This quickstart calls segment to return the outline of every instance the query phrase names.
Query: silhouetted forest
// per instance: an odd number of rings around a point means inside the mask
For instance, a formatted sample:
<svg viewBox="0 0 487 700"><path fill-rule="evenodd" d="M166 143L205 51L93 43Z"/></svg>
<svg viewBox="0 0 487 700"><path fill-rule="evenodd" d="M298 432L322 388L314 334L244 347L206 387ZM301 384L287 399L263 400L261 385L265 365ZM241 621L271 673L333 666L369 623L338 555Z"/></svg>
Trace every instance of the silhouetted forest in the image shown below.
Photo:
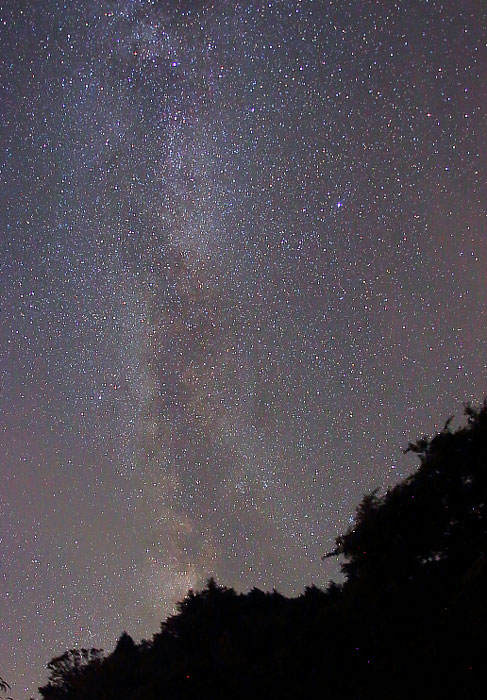
<svg viewBox="0 0 487 700"><path fill-rule="evenodd" d="M331 700L460 699L479 700L487 695L485 684L486 667L482 643L487 630L487 575L486 552L487 503L487 402L478 409L466 407L467 425L453 431L450 420L434 439L422 439L407 448L420 458L418 470L381 497L375 492L365 497L357 509L354 525L337 540L335 550L326 556L342 556L345 581L339 585L332 583L325 592L312 586L293 599L255 589L243 595L210 581L202 592L190 592L151 640L137 644L124 632L112 654L105 657L99 650L71 650L49 662L50 680L40 691L44 700L123 700L289 698L327 698Z"/></svg>

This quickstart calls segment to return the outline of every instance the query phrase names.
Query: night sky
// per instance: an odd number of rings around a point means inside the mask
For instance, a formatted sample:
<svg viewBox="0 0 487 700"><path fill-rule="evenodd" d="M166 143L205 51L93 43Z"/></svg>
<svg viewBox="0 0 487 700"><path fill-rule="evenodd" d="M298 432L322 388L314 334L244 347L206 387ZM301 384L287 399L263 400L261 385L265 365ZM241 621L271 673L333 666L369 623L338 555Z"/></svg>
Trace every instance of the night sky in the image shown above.
<svg viewBox="0 0 487 700"><path fill-rule="evenodd" d="M482 399L487 389L487 147L487 6L485 2L306 0L211 2L128 0L0 0L1 199L0 212L0 675L11 683L14 697L28 697L47 677L44 666L53 656L75 646L111 648L124 628L137 640L152 635L178 598L213 574L219 582L245 591L254 586L294 594L338 576L337 563L320 559L347 525L364 491L390 486L416 466L400 452L407 442L440 427L452 412L460 420L463 401Z"/></svg>

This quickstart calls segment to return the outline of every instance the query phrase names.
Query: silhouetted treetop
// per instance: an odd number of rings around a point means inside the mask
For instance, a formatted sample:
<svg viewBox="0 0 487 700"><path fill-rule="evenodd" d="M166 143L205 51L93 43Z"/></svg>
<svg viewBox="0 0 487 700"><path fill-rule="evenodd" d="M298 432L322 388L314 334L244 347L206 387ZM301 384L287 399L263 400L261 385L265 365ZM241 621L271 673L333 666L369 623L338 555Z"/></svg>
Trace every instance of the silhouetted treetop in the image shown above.
<svg viewBox="0 0 487 700"><path fill-rule="evenodd" d="M124 631L120 637L114 650L113 654L132 654L137 650L137 646L132 637L128 633Z"/></svg>
<svg viewBox="0 0 487 700"><path fill-rule="evenodd" d="M416 472L381 497L374 491L363 499L357 510L353 526L336 541L336 548L326 556L340 555L345 558L342 568L349 581L364 578L386 581L420 580L434 573L446 575L452 570L466 569L486 554L487 518L487 405L485 401L479 409L466 405L467 425L453 432L450 418L441 432L432 439L422 438L406 450L419 454L420 466Z"/></svg>
<svg viewBox="0 0 487 700"><path fill-rule="evenodd" d="M78 696L79 690L83 688L87 680L96 674L103 658L102 650L93 648L76 650L68 650L63 654L52 659L47 666L49 673L49 683L38 690L46 700L59 700Z"/></svg>

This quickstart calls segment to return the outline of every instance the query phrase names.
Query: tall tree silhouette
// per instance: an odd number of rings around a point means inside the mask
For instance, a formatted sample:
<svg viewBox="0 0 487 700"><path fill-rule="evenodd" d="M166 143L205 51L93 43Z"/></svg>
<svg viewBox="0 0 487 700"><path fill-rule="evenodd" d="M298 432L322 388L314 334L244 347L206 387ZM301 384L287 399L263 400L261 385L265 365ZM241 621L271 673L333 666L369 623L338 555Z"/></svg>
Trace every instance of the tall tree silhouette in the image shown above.
<svg viewBox="0 0 487 700"><path fill-rule="evenodd" d="M479 562L486 555L487 519L487 403L477 409L466 405L467 425L453 432L450 418L442 431L432 439L423 438L409 445L405 451L419 454L420 469L380 498L375 491L365 497L358 508L354 524L347 533L337 539L336 548L325 556L340 555L345 559L342 569L348 580L369 579L379 582L411 583L447 577L448 580L457 578Z"/></svg>
<svg viewBox="0 0 487 700"><path fill-rule="evenodd" d="M424 697L456 698L460 697L481 698L486 693L482 683L483 658L481 641L487 630L487 562L487 405L485 401L479 409L466 405L467 424L453 432L450 418L441 432L431 440L424 437L404 450L417 454L420 460L419 469L382 497L375 491L365 497L359 506L353 526L336 541L336 548L326 556L340 555L344 558L342 569L346 576L343 592L356 623L357 636L370 655L374 655L384 674L403 688L403 694L418 697L417 678L422 674ZM401 657L408 660L408 664L397 662Z"/></svg>

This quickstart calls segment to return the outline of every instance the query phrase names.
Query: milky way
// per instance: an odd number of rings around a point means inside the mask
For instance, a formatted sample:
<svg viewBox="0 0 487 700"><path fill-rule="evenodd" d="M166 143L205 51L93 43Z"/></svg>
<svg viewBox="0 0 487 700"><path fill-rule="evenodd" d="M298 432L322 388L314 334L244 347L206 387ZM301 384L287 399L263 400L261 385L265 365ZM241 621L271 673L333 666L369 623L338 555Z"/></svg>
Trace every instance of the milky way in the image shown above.
<svg viewBox="0 0 487 700"><path fill-rule="evenodd" d="M455 3L415 0L391 2L277 1L204 2L12 0L1 3L0 414L1 464L0 675L11 681L16 698L34 692L51 657L77 645L110 649L124 628L137 639L150 636L188 588L201 586L209 575L242 591L255 586L295 594L311 583L324 586L338 571L336 563L319 560L346 526L362 493L377 486L388 487L415 467L400 451L408 440L435 429L466 400L481 400L486 390L487 155L486 6L480 0Z"/></svg>

